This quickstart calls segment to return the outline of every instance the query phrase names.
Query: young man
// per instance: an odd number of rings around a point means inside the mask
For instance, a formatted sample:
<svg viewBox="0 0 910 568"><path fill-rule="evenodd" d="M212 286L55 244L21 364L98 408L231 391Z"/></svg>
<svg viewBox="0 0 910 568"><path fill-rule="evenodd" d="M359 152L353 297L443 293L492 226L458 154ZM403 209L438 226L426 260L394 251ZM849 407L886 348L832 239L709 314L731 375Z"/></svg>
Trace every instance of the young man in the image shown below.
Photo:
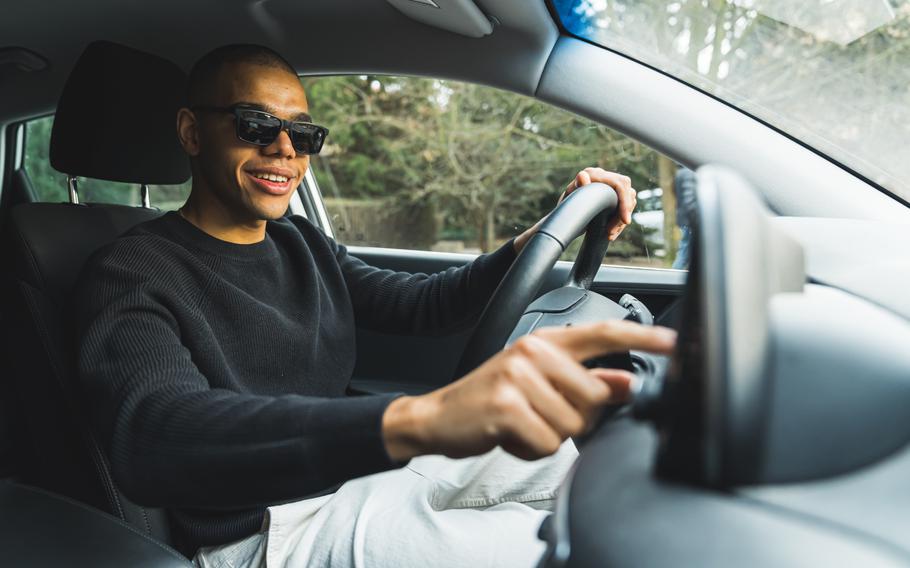
<svg viewBox="0 0 910 568"><path fill-rule="evenodd" d="M519 502L547 501L575 453L567 438L586 431L605 402L623 395L631 376L619 370L587 370L577 362L608 351L636 348L667 352L675 341L672 331L620 323L537 333L516 343L458 381L425 396L344 396L354 364L354 326L413 333L446 330L476 316L534 228L466 267L428 276L382 271L360 262L303 218L281 218L325 133L310 123L307 99L294 69L275 53L257 46L227 46L202 57L190 74L189 105L177 114L177 134L192 163L193 188L183 209L137 227L92 257L78 289L79 371L93 408L93 422L106 443L115 477L125 493L140 504L168 508L177 548L190 556L200 547L199 565L230 559L236 565L289 563L340 564L403 565L420 562L467 564L494 557L489 550L518 541L524 551L498 552L500 562L525 562L541 552L534 538L541 512ZM522 469L537 494L484 489L486 499L439 500L439 485L420 485L419 478L460 470L469 482L447 486L476 487L473 481ZM586 168L566 189L599 180L619 193L620 211L610 230L613 239L630 220L635 198L627 176ZM472 537L503 521L510 527L497 542L472 547ZM409 543L393 551L381 529L399 525ZM558 454L563 465L515 460L494 447L528 460ZM397 514L379 522L370 508ZM445 458L411 458L433 454L450 458L486 457L445 462ZM467 544L455 551L445 548L460 538ZM438 538L424 531L448 527ZM378 495L392 496L390 502L374 503ZM501 502L497 511L476 509ZM376 533L362 533L371 520Z"/></svg>

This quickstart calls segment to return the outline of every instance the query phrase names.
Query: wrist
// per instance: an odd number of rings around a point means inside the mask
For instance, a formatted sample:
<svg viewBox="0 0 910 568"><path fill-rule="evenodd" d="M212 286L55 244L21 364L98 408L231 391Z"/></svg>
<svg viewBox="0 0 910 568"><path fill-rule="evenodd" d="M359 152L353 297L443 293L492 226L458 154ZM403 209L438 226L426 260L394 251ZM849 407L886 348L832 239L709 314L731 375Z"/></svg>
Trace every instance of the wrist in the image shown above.
<svg viewBox="0 0 910 568"><path fill-rule="evenodd" d="M392 461L403 462L419 455L430 453L426 427L429 420L426 396L403 396L392 401L386 409L382 419L382 435L386 450Z"/></svg>
<svg viewBox="0 0 910 568"><path fill-rule="evenodd" d="M515 238L513 241L513 247L517 255L520 254L524 247L530 239L536 232L541 224L539 220L534 226L526 230Z"/></svg>

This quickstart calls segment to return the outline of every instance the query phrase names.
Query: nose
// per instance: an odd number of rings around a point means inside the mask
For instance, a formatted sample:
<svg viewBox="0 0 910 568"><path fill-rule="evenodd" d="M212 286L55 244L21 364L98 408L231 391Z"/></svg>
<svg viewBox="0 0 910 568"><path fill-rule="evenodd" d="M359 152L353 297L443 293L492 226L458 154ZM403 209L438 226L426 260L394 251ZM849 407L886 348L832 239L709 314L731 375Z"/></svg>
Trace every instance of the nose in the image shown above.
<svg viewBox="0 0 910 568"><path fill-rule="evenodd" d="M276 139L270 144L262 148L263 153L270 156L280 157L290 159L294 159L296 156L296 152L294 148L288 132L284 129L282 129Z"/></svg>

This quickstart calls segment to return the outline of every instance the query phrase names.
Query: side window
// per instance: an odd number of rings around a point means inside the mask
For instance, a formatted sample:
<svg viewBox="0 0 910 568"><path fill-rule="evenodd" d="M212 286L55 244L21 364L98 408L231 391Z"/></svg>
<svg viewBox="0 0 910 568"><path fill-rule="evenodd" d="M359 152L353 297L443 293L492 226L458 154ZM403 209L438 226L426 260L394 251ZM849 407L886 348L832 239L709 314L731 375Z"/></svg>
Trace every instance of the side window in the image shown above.
<svg viewBox="0 0 910 568"><path fill-rule="evenodd" d="M629 175L638 191L638 205L632 224L610 248L604 263L668 268L673 266L687 227L678 227L674 181L678 167L672 160L634 140L587 119L523 96L479 85L434 79L369 75L302 78L314 119L331 130L321 154L312 160L312 168L321 189L337 240L346 244L424 250L479 253L492 250L549 212L567 183L583 167L594 165ZM577 240L565 256L573 258L581 239Z"/></svg>
<svg viewBox="0 0 910 568"><path fill-rule="evenodd" d="M65 202L69 200L66 184L66 175L53 169L49 160L50 137L54 118L49 116L32 120L26 123L26 147L23 164L34 189L38 200L44 202ZM83 202L110 203L133 205L140 205L140 191L137 185L87 178L78 178L79 198ZM149 190L151 205L163 210L174 210L180 207L185 201L190 189L190 182L178 185L150 185Z"/></svg>

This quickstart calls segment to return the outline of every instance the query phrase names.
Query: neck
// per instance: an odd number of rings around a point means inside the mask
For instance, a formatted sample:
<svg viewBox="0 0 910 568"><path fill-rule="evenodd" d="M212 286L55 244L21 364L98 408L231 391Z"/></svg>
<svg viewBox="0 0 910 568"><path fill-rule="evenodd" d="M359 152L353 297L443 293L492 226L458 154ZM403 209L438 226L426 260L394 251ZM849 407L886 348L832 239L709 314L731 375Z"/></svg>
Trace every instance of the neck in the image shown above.
<svg viewBox="0 0 910 568"><path fill-rule="evenodd" d="M179 211L181 216L201 230L218 239L235 244L252 244L260 242L265 238L266 226L266 220L257 219L239 218L218 200L211 197L205 192L198 191L194 183L193 188L187 201Z"/></svg>

